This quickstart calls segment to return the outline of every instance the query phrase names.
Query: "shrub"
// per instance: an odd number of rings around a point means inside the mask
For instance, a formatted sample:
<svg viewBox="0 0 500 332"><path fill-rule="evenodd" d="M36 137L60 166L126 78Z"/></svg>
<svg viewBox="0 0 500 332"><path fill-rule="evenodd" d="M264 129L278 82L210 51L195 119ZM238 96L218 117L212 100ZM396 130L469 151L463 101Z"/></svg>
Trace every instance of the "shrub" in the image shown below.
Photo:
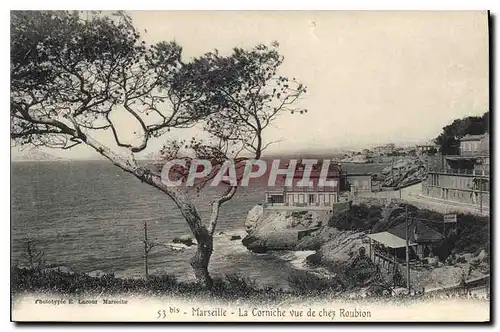
<svg viewBox="0 0 500 332"><path fill-rule="evenodd" d="M306 262L311 265L314 266L320 264L322 259L320 254L319 253L315 253L306 257Z"/></svg>
<svg viewBox="0 0 500 332"><path fill-rule="evenodd" d="M225 295L230 296L240 296L244 295L246 296L258 292L258 287L256 281L253 279L235 274L227 274L224 279L214 279L214 292Z"/></svg>
<svg viewBox="0 0 500 332"><path fill-rule="evenodd" d="M303 271L305 272L293 275L288 277L288 281L292 292L299 294L308 295L314 295L321 294L327 292L332 292L338 290L341 286L338 280L335 278L325 279L327 278L321 278L311 273Z"/></svg>
<svg viewBox="0 0 500 332"><path fill-rule="evenodd" d="M342 230L356 230L367 231L373 228L373 226L379 222L381 218L381 207L377 206L368 206L364 204L358 205L352 205L349 210L338 213L333 215L330 219L328 225L336 228Z"/></svg>
<svg viewBox="0 0 500 332"><path fill-rule="evenodd" d="M175 277L170 275L151 276L146 279L123 279L115 278L114 274L109 274L102 277L91 277L85 274L78 273L70 274L58 271L52 271L42 272L35 269L25 269L14 267L11 270L11 289L12 293L16 293L25 291L30 292L48 292L70 294L81 294L87 292L92 292L112 294L147 293L169 292L175 290L179 285Z"/></svg>
<svg viewBox="0 0 500 332"><path fill-rule="evenodd" d="M432 250L433 255L437 256L440 261L444 262L450 256L453 245L449 240L450 239L445 239L433 247Z"/></svg>
<svg viewBox="0 0 500 332"><path fill-rule="evenodd" d="M308 211L293 211L291 214L291 216L295 218L299 218L302 217L308 213Z"/></svg>
<svg viewBox="0 0 500 332"><path fill-rule="evenodd" d="M392 277L392 280L394 287L404 287L406 284L405 278L403 276L399 268L398 267Z"/></svg>
<svg viewBox="0 0 500 332"><path fill-rule="evenodd" d="M24 252L21 253L21 257L27 267L31 269L38 269L42 268L45 262L44 259L44 251L38 247L37 241L30 239L26 239L24 246Z"/></svg>

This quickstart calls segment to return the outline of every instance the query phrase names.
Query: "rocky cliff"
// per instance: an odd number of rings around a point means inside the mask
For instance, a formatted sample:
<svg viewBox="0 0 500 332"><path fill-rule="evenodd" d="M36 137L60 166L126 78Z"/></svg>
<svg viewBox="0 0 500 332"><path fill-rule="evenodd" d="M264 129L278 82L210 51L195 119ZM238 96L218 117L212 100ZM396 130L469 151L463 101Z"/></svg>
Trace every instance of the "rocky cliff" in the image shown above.
<svg viewBox="0 0 500 332"><path fill-rule="evenodd" d="M242 242L249 250L256 252L264 252L274 250L314 250L318 252L309 259L311 261L343 264L352 259L361 247L368 249L362 241L363 232L349 231L344 231L328 226L329 219L342 215L351 209L348 204L342 209L334 210L333 214L323 211L290 211L275 209L264 209L261 205L257 205L249 211L245 224L247 235Z"/></svg>
<svg viewBox="0 0 500 332"><path fill-rule="evenodd" d="M426 162L424 158L418 157L410 158L397 160L395 163L383 169L382 174L382 187L404 187L425 179L427 170L426 169Z"/></svg>
<svg viewBox="0 0 500 332"><path fill-rule="evenodd" d="M359 163L369 163L370 161L367 157L366 155L355 155L353 156L347 156L340 160L340 162Z"/></svg>
<svg viewBox="0 0 500 332"><path fill-rule="evenodd" d="M241 242L250 250L256 252L264 252L270 250L312 250L311 246L303 245L303 239L307 237L309 232L312 233L326 223L328 218L327 212L319 211L291 211L275 209L264 209L261 205L257 205L249 211L245 223L245 227L248 235Z"/></svg>

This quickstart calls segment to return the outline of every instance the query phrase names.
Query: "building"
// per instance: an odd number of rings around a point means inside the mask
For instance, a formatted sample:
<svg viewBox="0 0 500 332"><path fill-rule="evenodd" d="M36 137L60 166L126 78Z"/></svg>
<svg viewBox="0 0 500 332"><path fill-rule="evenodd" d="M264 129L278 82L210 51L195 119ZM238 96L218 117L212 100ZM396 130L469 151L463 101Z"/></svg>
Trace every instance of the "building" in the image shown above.
<svg viewBox="0 0 500 332"><path fill-rule="evenodd" d="M442 234L427 225L423 221L419 220L415 220L408 226L409 242L415 244L413 254L415 256L421 259L428 257L431 253L434 245L439 242L444 238ZM405 223L401 223L395 226L388 230L388 232L402 239L406 239L406 227Z"/></svg>
<svg viewBox="0 0 500 332"><path fill-rule="evenodd" d="M406 224L404 222L386 231L367 235L370 242L370 248L369 250L370 256L374 262L380 262L390 265L396 265L406 261ZM438 244L443 239L443 235L427 225L423 221L415 220L408 225L408 236L409 260L422 259L430 256L434 245Z"/></svg>
<svg viewBox="0 0 500 332"><path fill-rule="evenodd" d="M394 143L391 143L373 148L373 151L379 154L388 154L394 152L394 151L396 147Z"/></svg>
<svg viewBox="0 0 500 332"><path fill-rule="evenodd" d="M429 153L433 153L437 152L437 148L435 145L431 144L425 144L423 145L416 145L416 150L421 153L424 154Z"/></svg>
<svg viewBox="0 0 500 332"><path fill-rule="evenodd" d="M467 135L460 139L460 155L465 156L489 156L489 134L487 133L482 135Z"/></svg>
<svg viewBox="0 0 500 332"><path fill-rule="evenodd" d="M322 165L315 165L312 170L310 176L311 186L301 186L299 182L302 180L304 173L304 166L300 162L296 168L293 178L292 184L289 186L284 185L284 177L281 181L283 184L279 190L265 192L265 201L267 204L299 207L312 206L330 207L335 203L340 202L340 195L341 191L346 191L347 184L340 165L331 163L328 170L326 178L330 185L325 187L319 183Z"/></svg>
<svg viewBox="0 0 500 332"><path fill-rule="evenodd" d="M368 173L347 173L345 175L347 183L351 192L355 193L362 192L371 192L372 190L372 175Z"/></svg>
<svg viewBox="0 0 500 332"><path fill-rule="evenodd" d="M489 142L489 133L481 135L468 135L460 139L460 155L446 155L428 156L427 178L423 183L422 194L432 197L452 201L476 205L481 208L490 204L490 165Z"/></svg>

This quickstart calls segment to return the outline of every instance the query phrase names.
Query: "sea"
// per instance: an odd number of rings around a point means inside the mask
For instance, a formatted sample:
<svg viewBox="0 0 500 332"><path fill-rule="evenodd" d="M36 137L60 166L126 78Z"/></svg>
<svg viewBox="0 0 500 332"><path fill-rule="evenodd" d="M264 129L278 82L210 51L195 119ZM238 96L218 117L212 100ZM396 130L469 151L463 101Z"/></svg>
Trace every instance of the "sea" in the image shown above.
<svg viewBox="0 0 500 332"><path fill-rule="evenodd" d="M154 248L148 255L150 274L171 274L182 280L194 280L194 274L189 264L189 260L195 250L195 246L178 250L169 246L175 237L190 235L190 230L177 208L166 195L106 161L38 161L34 162L12 162L11 167L11 265L27 263L23 257L28 241L33 241L38 249L43 251L46 264L69 267L76 272L88 273L94 271L113 273L118 277L139 278L144 277L144 223L148 229L148 239L161 245ZM313 252L308 251L298 252L283 251L260 254L250 252L241 244L241 240L231 240L230 236L235 235L245 236L244 224L248 211L255 205L263 202L266 186L257 184L246 187L240 187L233 199L222 205L214 241L214 251L208 268L213 277L223 277L228 274L237 274L253 280L262 287L288 288L288 277L295 271L309 269L304 259ZM192 198L201 216L208 218L210 201L220 188L207 187ZM349 165L353 172L361 172L374 165Z"/></svg>

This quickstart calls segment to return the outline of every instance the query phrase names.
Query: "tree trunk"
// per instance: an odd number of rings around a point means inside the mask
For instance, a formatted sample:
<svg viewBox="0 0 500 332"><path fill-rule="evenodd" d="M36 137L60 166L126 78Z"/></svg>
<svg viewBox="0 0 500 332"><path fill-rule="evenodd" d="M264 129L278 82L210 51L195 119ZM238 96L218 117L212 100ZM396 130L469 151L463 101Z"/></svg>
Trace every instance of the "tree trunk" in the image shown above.
<svg viewBox="0 0 500 332"><path fill-rule="evenodd" d="M198 244L197 249L193 257L191 258L190 263L194 271L196 279L204 285L208 289L213 289L213 281L208 272L208 267L209 261L213 251L213 236L207 233L197 238Z"/></svg>
<svg viewBox="0 0 500 332"><path fill-rule="evenodd" d="M222 203L232 198L236 190L236 187L230 187L224 196L216 200L212 204L212 212L208 226L203 225L202 221L194 205L187 196L175 187L168 187L161 179L161 175L153 172L145 168L137 166L135 159L125 160L105 146L90 136L86 135L81 137L81 139L115 164L123 170L132 174L142 181L162 191L174 201L188 225L198 244L195 255L191 258L190 263L194 271L197 280L210 290L213 286L213 282L208 272L208 264L213 251L213 237L218 217L219 209Z"/></svg>

